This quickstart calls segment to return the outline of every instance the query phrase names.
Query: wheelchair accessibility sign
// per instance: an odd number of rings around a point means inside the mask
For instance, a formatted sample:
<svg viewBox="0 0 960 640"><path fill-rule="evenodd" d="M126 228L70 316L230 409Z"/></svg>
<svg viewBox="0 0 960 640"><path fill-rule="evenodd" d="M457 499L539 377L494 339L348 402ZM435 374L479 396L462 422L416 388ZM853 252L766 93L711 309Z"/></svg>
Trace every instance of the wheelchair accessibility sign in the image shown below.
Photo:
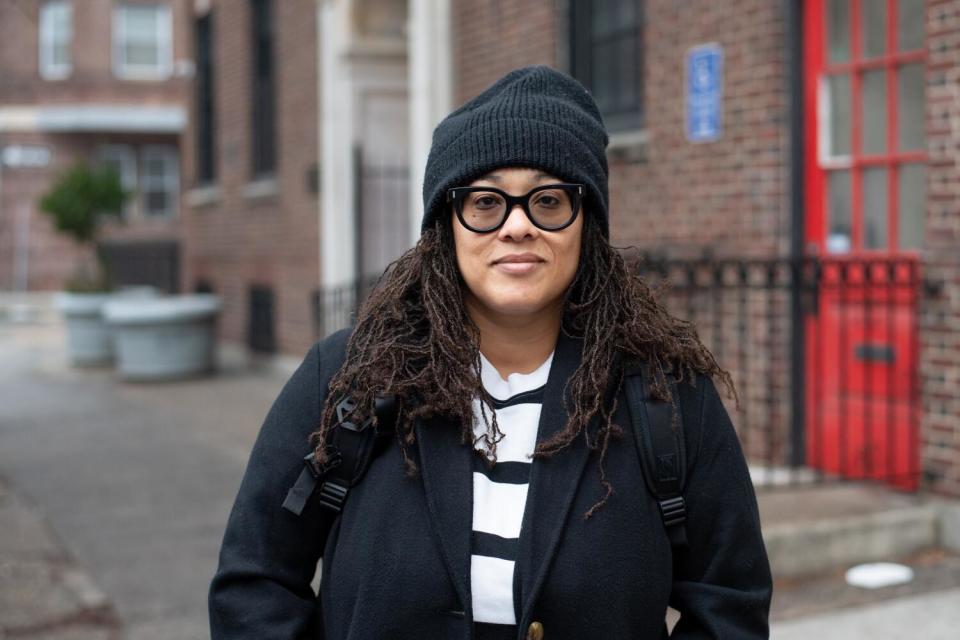
<svg viewBox="0 0 960 640"><path fill-rule="evenodd" d="M711 43L693 47L687 51L685 69L686 74L685 91L685 127L687 139L692 142L714 141L720 138L722 129L722 74L723 58L722 49L719 44Z"/></svg>

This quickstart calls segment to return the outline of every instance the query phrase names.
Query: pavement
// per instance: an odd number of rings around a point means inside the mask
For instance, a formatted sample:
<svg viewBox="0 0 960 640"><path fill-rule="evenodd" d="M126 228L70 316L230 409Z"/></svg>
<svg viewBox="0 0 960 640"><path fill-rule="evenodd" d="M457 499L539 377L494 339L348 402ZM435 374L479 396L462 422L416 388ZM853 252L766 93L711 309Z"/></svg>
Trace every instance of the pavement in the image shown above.
<svg viewBox="0 0 960 640"><path fill-rule="evenodd" d="M215 567L223 529L253 441L264 417L291 372L290 366L250 368L249 364L222 360L217 375L207 378L154 384L121 382L111 368L78 369L66 364L63 327L56 321L5 322L0 319L0 640L191 640L209 638L205 595ZM840 570L810 578L779 580L775 588L772 636L775 640L861 638L879 640L921 637L930 640L955 638L960 618L960 556L939 550L931 550L898 559L914 567L917 577L912 584L867 592L844 584ZM777 492L760 493L764 524L811 518L811 504L846 513L858 499L842 492L810 500Z"/></svg>

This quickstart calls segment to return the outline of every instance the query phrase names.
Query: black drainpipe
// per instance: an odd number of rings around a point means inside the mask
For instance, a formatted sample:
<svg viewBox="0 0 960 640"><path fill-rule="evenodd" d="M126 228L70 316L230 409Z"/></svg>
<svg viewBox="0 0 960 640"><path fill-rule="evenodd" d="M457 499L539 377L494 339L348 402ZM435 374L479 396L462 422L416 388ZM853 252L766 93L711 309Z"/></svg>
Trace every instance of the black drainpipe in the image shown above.
<svg viewBox="0 0 960 640"><path fill-rule="evenodd" d="M803 37L801 0L785 0L785 15L787 22L787 58L789 62L788 93L790 100L790 206L791 312L791 447L790 462L793 467L803 466L805 459L805 428L806 418L805 395L805 342L802 301L803 295L804 219L803 82Z"/></svg>

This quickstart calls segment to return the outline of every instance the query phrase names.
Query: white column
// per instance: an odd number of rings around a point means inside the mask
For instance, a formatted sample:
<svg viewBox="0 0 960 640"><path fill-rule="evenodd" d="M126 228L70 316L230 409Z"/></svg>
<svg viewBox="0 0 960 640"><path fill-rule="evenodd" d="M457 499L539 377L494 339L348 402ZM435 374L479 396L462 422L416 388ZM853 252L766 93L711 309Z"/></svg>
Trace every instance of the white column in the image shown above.
<svg viewBox="0 0 960 640"><path fill-rule="evenodd" d="M353 160L352 156L354 123L353 93L345 63L344 49L348 44L350 3L339 0L319 0L319 47L321 78L320 86L321 178L320 245L321 287L326 288L350 284L355 279L355 240L356 234L353 196L354 190Z"/></svg>
<svg viewBox="0 0 960 640"><path fill-rule="evenodd" d="M410 15L409 42L409 77L411 150L410 163L410 223L411 243L416 242L420 235L420 224L423 213L422 192L424 170L431 143L433 128L452 110L452 74L450 0L411 0L409 6Z"/></svg>

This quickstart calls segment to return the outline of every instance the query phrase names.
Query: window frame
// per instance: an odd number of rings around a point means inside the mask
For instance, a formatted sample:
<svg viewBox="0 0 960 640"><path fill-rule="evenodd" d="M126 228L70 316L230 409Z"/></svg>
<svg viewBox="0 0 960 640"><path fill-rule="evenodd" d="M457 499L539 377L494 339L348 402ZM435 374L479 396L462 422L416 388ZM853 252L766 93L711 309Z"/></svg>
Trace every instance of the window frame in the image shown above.
<svg viewBox="0 0 960 640"><path fill-rule="evenodd" d="M38 33L38 61L39 75L46 80L62 80L70 76L72 72L73 16L73 4L71 0L46 0L41 6ZM54 51L58 44L56 40L55 15L58 10L67 12L67 29L65 46L68 60L63 64L57 64L54 60Z"/></svg>
<svg viewBox="0 0 960 640"><path fill-rule="evenodd" d="M578 79L591 93L594 97L598 97L591 70L600 38L594 38L592 20L594 12L593 0L570 0L567 9L568 27L567 31L569 38L567 56L571 75ZM607 130L613 135L633 132L643 130L646 125L644 105L645 97L643 71L644 59L645 3L641 0L619 0L632 3L636 12L636 24L631 27L636 44L636 56L631 67L637 75L636 80L636 97L632 100L629 108L615 111L604 111L602 104L602 95L597 101ZM619 87L624 84L618 80L613 85ZM622 94L617 92L616 97L622 100Z"/></svg>
<svg viewBox="0 0 960 640"><path fill-rule="evenodd" d="M250 140L250 175L255 180L271 179L276 173L278 156L277 149L276 66L275 9L273 0L249 0L248 7L249 11L251 55L250 59L251 67L250 97L251 101ZM265 14L267 25L265 29L261 22ZM268 72L261 76L261 67L266 67Z"/></svg>
<svg viewBox="0 0 960 640"><path fill-rule="evenodd" d="M818 0L808 8L806 21L818 31L807 56L808 74L814 76L809 84L808 105L815 105L817 128L809 134L808 147L814 150L808 188L811 205L806 238L832 255L884 254L922 251L922 247L904 247L902 241L904 227L900 209L900 172L910 165L928 166L927 148L903 150L899 148L898 128L902 118L898 108L900 71L909 65L921 63L927 69L926 46L901 50L899 39L899 3L895 0L886 0L885 51L879 54L865 54L862 25L864 7L861 0L847 0L849 12L845 35L848 40L847 60L830 61L827 49L830 22L827 0ZM864 151L864 77L868 72L883 72L886 127L884 152ZM868 246L868 221L866 184L868 171L885 169L885 226L882 246ZM849 135L844 141L849 150L845 153L833 153L831 77L846 77L849 85ZM833 173L847 171L850 180L848 232L845 240L843 234L831 235L831 226L835 219L829 203L829 182Z"/></svg>
<svg viewBox="0 0 960 640"><path fill-rule="evenodd" d="M194 35L196 51L196 91L194 95L196 113L195 142L196 148L195 159L196 163L195 184L199 186L208 186L216 183L218 176L217 166L216 135L215 47L214 12L211 10L194 20ZM201 37L206 34L206 44L202 46ZM205 58L200 54L205 51Z"/></svg>
<svg viewBox="0 0 960 640"><path fill-rule="evenodd" d="M160 2L152 3L140 3L124 2L114 5L112 15L112 66L115 77L126 80L142 80L155 81L168 79L173 73L173 55L172 12L169 4ZM158 13L156 36L158 52L158 65L137 65L128 63L125 58L126 33L124 15L128 9L154 8Z"/></svg>

